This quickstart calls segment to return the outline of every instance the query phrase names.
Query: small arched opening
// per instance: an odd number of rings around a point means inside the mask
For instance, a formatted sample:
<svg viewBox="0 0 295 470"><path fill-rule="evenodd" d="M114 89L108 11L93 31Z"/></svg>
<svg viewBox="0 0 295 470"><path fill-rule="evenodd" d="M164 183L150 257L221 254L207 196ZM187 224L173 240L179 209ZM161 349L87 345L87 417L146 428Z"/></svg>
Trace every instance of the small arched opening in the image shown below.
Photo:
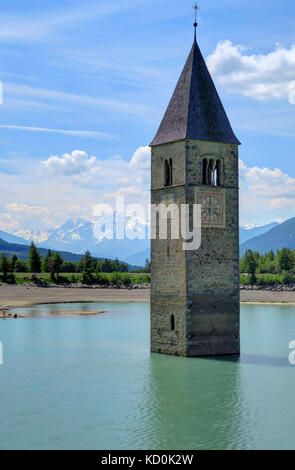
<svg viewBox="0 0 295 470"><path fill-rule="evenodd" d="M173 184L173 165L171 157L169 160L165 160L164 163L164 185L165 187L170 186Z"/></svg>
<svg viewBox="0 0 295 470"><path fill-rule="evenodd" d="M175 317L173 313L170 317L170 329L171 331L175 331Z"/></svg>
<svg viewBox="0 0 295 470"><path fill-rule="evenodd" d="M170 185L170 169L169 164L167 160L165 160L164 163L164 186L166 187Z"/></svg>
<svg viewBox="0 0 295 470"><path fill-rule="evenodd" d="M173 167L172 160L170 157L169 164L170 174L170 178L169 185L172 186L173 184Z"/></svg>

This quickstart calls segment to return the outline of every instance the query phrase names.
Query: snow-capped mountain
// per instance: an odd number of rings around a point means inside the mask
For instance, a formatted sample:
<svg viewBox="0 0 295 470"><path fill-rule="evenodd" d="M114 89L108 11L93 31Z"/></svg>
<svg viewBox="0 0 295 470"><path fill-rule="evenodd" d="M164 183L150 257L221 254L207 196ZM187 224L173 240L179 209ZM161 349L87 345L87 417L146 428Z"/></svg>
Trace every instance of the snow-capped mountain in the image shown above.
<svg viewBox="0 0 295 470"><path fill-rule="evenodd" d="M44 242L48 239L52 231L42 232L38 230L25 229L25 230L14 231L14 236L19 237L27 241L32 241L32 240L37 244Z"/></svg>
<svg viewBox="0 0 295 470"><path fill-rule="evenodd" d="M56 249L58 249L62 247L66 247L72 251L80 253L90 248L88 246L93 243L93 226L92 222L79 218L73 218L68 220L60 227L54 230L52 230L48 237L45 241L40 244L43 246L47 246ZM85 248L85 243L88 247Z"/></svg>
<svg viewBox="0 0 295 470"><path fill-rule="evenodd" d="M68 251L80 254L89 250L93 256L125 259L130 256L146 249L149 245L149 241L147 235L147 226L143 224L137 219L130 216L126 216L123 221L123 216L110 215L93 222L80 218L72 218L68 220L60 227L54 230L43 232L39 232L27 230L19 231L13 234L28 241L34 240L39 247L50 248L56 250ZM117 229L117 225L125 228L125 236L122 240L115 237ZM140 235L141 239L131 239L134 230ZM112 231L114 234L114 238L110 239Z"/></svg>

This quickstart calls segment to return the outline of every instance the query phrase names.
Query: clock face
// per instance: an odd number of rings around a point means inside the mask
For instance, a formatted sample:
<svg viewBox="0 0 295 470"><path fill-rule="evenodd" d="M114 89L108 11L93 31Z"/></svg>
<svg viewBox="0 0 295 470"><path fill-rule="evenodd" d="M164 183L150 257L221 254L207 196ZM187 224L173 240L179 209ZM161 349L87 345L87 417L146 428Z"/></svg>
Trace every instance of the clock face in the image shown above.
<svg viewBox="0 0 295 470"><path fill-rule="evenodd" d="M202 225L214 227L224 228L224 196L223 192L219 191L211 191L213 192L205 191L198 191L196 199L197 199L197 204L201 205L201 213Z"/></svg>
<svg viewBox="0 0 295 470"><path fill-rule="evenodd" d="M220 201L216 197L209 195L203 199L201 207L202 218L209 222L213 222L218 220L220 216L221 212L221 205Z"/></svg>

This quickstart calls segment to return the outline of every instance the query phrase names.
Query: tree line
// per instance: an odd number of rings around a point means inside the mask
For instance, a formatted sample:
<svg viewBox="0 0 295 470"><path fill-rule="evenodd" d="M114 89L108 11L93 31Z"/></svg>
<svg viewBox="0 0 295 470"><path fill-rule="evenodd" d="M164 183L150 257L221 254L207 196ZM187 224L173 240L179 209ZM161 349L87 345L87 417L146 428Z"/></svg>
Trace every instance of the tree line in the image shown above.
<svg viewBox="0 0 295 470"><path fill-rule="evenodd" d="M295 250L291 250L287 248L280 249L282 250L277 250L276 255L273 250L263 255L258 252L255 252L251 250L247 250L244 255L240 260L240 273L249 275L248 280L253 284L257 282L262 284L264 279L269 281L265 283L271 283L271 281L287 283L294 282L293 276L295 273ZM241 276L241 280L244 284L246 282L245 276ZM265 276L262 275L269 275Z"/></svg>
<svg viewBox="0 0 295 470"><path fill-rule="evenodd" d="M15 254L10 258L3 252L0 259L0 272L2 272L2 280L13 282L15 279L14 273L30 273L34 274L43 273L50 273L51 279L55 280L63 273L80 273L85 277L90 277L92 273L127 273L129 268L127 263L121 262L117 259L113 260L107 259L100 260L92 256L88 249L78 262L65 261L59 253L48 250L46 256L42 258L34 242L31 242L28 254L28 260L19 259ZM149 272L149 263L147 259L145 268L137 272Z"/></svg>

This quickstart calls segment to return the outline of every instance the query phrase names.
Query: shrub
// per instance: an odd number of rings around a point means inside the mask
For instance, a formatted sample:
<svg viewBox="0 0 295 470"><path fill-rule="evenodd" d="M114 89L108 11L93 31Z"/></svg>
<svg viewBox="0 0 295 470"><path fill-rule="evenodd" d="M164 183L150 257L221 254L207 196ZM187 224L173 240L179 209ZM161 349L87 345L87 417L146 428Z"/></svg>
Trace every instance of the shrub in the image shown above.
<svg viewBox="0 0 295 470"><path fill-rule="evenodd" d="M110 281L112 285L121 285L122 283L122 274L117 272L113 272L110 277Z"/></svg>
<svg viewBox="0 0 295 470"><path fill-rule="evenodd" d="M59 284L68 284L70 283L70 279L68 277L59 275L56 278L56 283Z"/></svg>
<svg viewBox="0 0 295 470"><path fill-rule="evenodd" d="M131 277L129 273L124 273L120 276L122 276L122 282L125 287L130 286L132 282L132 281Z"/></svg>
<svg viewBox="0 0 295 470"><path fill-rule="evenodd" d="M149 284L150 282L150 275L148 274L138 274L133 277L133 283L138 284Z"/></svg>
<svg viewBox="0 0 295 470"><path fill-rule="evenodd" d="M267 274L262 274L257 276L256 280L256 284L260 286L272 286L276 284L289 284L293 282L295 282L295 279L288 273L284 273L280 275L279 274L275 274L265 273ZM251 284L251 277L242 275L240 277L240 283L243 285Z"/></svg>
<svg viewBox="0 0 295 470"><path fill-rule="evenodd" d="M110 283L108 276L104 273L97 273L95 277L95 283L98 283L96 284L101 285L108 286Z"/></svg>
<svg viewBox="0 0 295 470"><path fill-rule="evenodd" d="M251 282L250 276L248 275L240 275L240 284L245 285L249 285Z"/></svg>
<svg viewBox="0 0 295 470"><path fill-rule="evenodd" d="M81 278L80 276L81 282L82 284L89 285L93 284L94 278L93 280L93 275L91 273L84 271L81 274Z"/></svg>
<svg viewBox="0 0 295 470"><path fill-rule="evenodd" d="M15 267L15 271L19 273L23 273L27 272L27 264L24 260L20 259L19 258L16 262Z"/></svg>
<svg viewBox="0 0 295 470"><path fill-rule="evenodd" d="M71 283L73 284L77 283L78 279L77 278L73 273L70 278Z"/></svg>
<svg viewBox="0 0 295 470"><path fill-rule="evenodd" d="M293 282L294 281L292 277L289 273L286 272L281 275L281 282L284 284L289 284Z"/></svg>
<svg viewBox="0 0 295 470"><path fill-rule="evenodd" d="M6 276L2 275L1 277L1 281L6 283L9 284L16 284L16 278L14 274L12 273L8 273Z"/></svg>

